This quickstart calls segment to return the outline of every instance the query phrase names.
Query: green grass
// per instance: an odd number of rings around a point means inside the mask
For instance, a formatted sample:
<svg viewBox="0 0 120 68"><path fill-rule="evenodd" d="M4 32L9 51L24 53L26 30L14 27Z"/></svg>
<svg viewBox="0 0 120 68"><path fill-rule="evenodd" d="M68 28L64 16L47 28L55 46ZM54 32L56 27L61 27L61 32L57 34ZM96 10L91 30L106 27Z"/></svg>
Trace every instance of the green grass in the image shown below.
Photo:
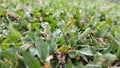
<svg viewBox="0 0 120 68"><path fill-rule="evenodd" d="M100 0L46 0L8 0L10 1L4 0L0 0L0 68L54 68L106 68L115 66L116 67L120 65L119 63L120 53L120 12L119 14L120 9L119 2L108 1Z"/></svg>

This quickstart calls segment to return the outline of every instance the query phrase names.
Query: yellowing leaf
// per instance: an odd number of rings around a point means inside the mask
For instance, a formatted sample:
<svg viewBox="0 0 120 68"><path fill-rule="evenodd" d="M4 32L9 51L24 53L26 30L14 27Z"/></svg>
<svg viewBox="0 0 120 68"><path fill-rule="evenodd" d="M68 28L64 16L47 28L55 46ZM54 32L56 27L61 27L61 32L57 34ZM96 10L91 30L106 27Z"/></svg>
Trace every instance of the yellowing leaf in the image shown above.
<svg viewBox="0 0 120 68"><path fill-rule="evenodd" d="M67 24L63 29L64 32L67 28L68 28L73 26L76 21L75 19L71 18L70 18Z"/></svg>
<svg viewBox="0 0 120 68"><path fill-rule="evenodd" d="M62 46L56 50L62 53L66 53L66 51L67 51L69 47L67 46Z"/></svg>

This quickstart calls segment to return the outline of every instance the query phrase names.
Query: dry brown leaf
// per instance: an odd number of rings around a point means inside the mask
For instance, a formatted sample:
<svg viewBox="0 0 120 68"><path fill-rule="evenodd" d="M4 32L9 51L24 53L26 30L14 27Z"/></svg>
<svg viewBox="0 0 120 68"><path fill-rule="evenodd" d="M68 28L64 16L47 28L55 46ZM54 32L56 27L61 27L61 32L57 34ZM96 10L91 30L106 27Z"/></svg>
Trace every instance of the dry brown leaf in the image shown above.
<svg viewBox="0 0 120 68"><path fill-rule="evenodd" d="M115 61L110 61L110 64L108 68L120 68L120 60L113 60Z"/></svg>
<svg viewBox="0 0 120 68"><path fill-rule="evenodd" d="M46 40L48 40L52 38L52 35L48 35L44 32L41 32L41 36Z"/></svg>
<svg viewBox="0 0 120 68"><path fill-rule="evenodd" d="M69 44L68 48L69 48L66 53L67 54L71 53L72 52L72 48Z"/></svg>
<svg viewBox="0 0 120 68"><path fill-rule="evenodd" d="M87 16L89 20L92 16L90 15L89 15Z"/></svg>
<svg viewBox="0 0 120 68"><path fill-rule="evenodd" d="M105 45L107 43L105 43L103 38L97 38L96 40L98 41L101 46Z"/></svg>
<svg viewBox="0 0 120 68"><path fill-rule="evenodd" d="M53 55L51 55L47 57L46 60L48 62L53 59Z"/></svg>
<svg viewBox="0 0 120 68"><path fill-rule="evenodd" d="M46 62L43 67L44 68L51 68L50 64Z"/></svg>
<svg viewBox="0 0 120 68"><path fill-rule="evenodd" d="M31 46L30 44L25 44L19 47L24 50L28 50Z"/></svg>
<svg viewBox="0 0 120 68"><path fill-rule="evenodd" d="M68 50L64 53L62 53L58 51L55 52L56 57L57 57L61 64L65 64L65 60L67 55L72 52L72 50L71 46L68 46ZM61 66L60 65L60 67L61 67Z"/></svg>
<svg viewBox="0 0 120 68"><path fill-rule="evenodd" d="M15 57L15 61L16 59L15 64L15 68L17 68L18 64L19 66L18 56L18 52L16 52Z"/></svg>
<svg viewBox="0 0 120 68"><path fill-rule="evenodd" d="M31 45L29 44L24 44L25 48L27 49L31 47Z"/></svg>
<svg viewBox="0 0 120 68"><path fill-rule="evenodd" d="M8 15L7 16L13 21L18 20L20 17L16 14L10 12L6 14Z"/></svg>
<svg viewBox="0 0 120 68"><path fill-rule="evenodd" d="M80 26L83 26L84 22L84 20L80 20Z"/></svg>
<svg viewBox="0 0 120 68"><path fill-rule="evenodd" d="M45 32L41 32L41 36L45 38L46 39L47 38L47 34Z"/></svg>
<svg viewBox="0 0 120 68"><path fill-rule="evenodd" d="M3 59L6 64L10 64L12 66L13 65L11 61L6 58L3 58Z"/></svg>
<svg viewBox="0 0 120 68"><path fill-rule="evenodd" d="M40 22L44 21L43 20L42 17L39 17L38 20Z"/></svg>
<svg viewBox="0 0 120 68"><path fill-rule="evenodd" d="M56 54L56 56L61 63L64 64L65 62L65 60L66 54L62 53L57 51L55 54Z"/></svg>
<svg viewBox="0 0 120 68"><path fill-rule="evenodd" d="M36 5L40 6L44 5L43 4L42 0L36 0Z"/></svg>
<svg viewBox="0 0 120 68"><path fill-rule="evenodd" d="M79 61L80 60L80 56L76 56L76 58L75 59Z"/></svg>

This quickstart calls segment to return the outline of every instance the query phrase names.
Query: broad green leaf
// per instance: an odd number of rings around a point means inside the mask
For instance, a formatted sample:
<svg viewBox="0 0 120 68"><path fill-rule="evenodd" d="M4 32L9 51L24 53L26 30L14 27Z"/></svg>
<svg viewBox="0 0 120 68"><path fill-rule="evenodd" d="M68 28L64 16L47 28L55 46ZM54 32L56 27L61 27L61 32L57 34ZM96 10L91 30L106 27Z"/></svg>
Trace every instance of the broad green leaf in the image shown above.
<svg viewBox="0 0 120 68"><path fill-rule="evenodd" d="M45 62L45 60L49 54L49 44L46 44L48 43L44 41L40 38L38 38L35 43L35 45L39 54L41 62Z"/></svg>
<svg viewBox="0 0 120 68"><path fill-rule="evenodd" d="M38 23L34 23L34 27L37 33L40 34L40 24Z"/></svg>
<svg viewBox="0 0 120 68"><path fill-rule="evenodd" d="M21 26L26 28L28 24L26 20L22 18L20 19L21 25Z"/></svg>
<svg viewBox="0 0 120 68"><path fill-rule="evenodd" d="M33 32L27 32L27 34L31 39L35 40L35 37Z"/></svg>
<svg viewBox="0 0 120 68"><path fill-rule="evenodd" d="M2 52L2 55L3 57L8 59L12 61L15 61L15 52L14 54L9 52Z"/></svg>
<svg viewBox="0 0 120 68"><path fill-rule="evenodd" d="M76 61L74 64L73 68L86 68L83 64L82 62Z"/></svg>
<svg viewBox="0 0 120 68"><path fill-rule="evenodd" d="M118 49L116 55L119 59L120 57L120 46L118 46Z"/></svg>
<svg viewBox="0 0 120 68"><path fill-rule="evenodd" d="M91 29L89 28L87 28L83 33L79 34L78 39L79 40L80 40L89 33Z"/></svg>
<svg viewBox="0 0 120 68"><path fill-rule="evenodd" d="M9 25L9 36L15 37L14 36L19 38L20 36L21 38L21 33L20 35L19 31L17 31L14 27L13 29L13 24L11 22Z"/></svg>
<svg viewBox="0 0 120 68"><path fill-rule="evenodd" d="M23 60L26 66L26 67L31 68L41 68L41 66L38 60L29 53L28 52L24 52L22 53L23 57Z"/></svg>
<svg viewBox="0 0 120 68"><path fill-rule="evenodd" d="M40 24L38 23L31 23L30 26L29 30L30 29L31 30L35 30L39 35L40 33Z"/></svg>
<svg viewBox="0 0 120 68"><path fill-rule="evenodd" d="M90 49L93 54L96 54L97 50L98 49L94 46L91 46Z"/></svg>
<svg viewBox="0 0 120 68"><path fill-rule="evenodd" d="M115 53L115 52L118 48L120 45L116 39L109 33L107 37L108 38L108 42L113 46L112 52Z"/></svg>
<svg viewBox="0 0 120 68"><path fill-rule="evenodd" d="M109 31L110 26L105 26L107 27L101 28L99 29L96 35L99 37L104 37L105 35L106 34L107 34L108 29Z"/></svg>
<svg viewBox="0 0 120 68"><path fill-rule="evenodd" d="M20 51L16 48L14 47L12 48L10 48L6 50L1 52L1 53L3 57L8 59L14 62L15 60L15 56L16 52Z"/></svg>
<svg viewBox="0 0 120 68"><path fill-rule="evenodd" d="M0 61L0 68L9 68L9 65L4 62L1 60Z"/></svg>
<svg viewBox="0 0 120 68"><path fill-rule="evenodd" d="M115 60L117 59L116 55L109 53L105 54L102 56L106 59L112 60L110 59Z"/></svg>
<svg viewBox="0 0 120 68"><path fill-rule="evenodd" d="M73 65L71 60L69 58L66 65L66 68L73 68Z"/></svg>
<svg viewBox="0 0 120 68"><path fill-rule="evenodd" d="M94 59L93 62L94 64L101 63L102 60L101 57L97 51L94 55Z"/></svg>
<svg viewBox="0 0 120 68"><path fill-rule="evenodd" d="M87 63L86 68L101 68L101 66L99 65L92 64L88 64Z"/></svg>
<svg viewBox="0 0 120 68"><path fill-rule="evenodd" d="M103 54L110 53L112 51L113 47L113 45L110 45L102 51Z"/></svg>
<svg viewBox="0 0 120 68"><path fill-rule="evenodd" d="M53 54L54 54L54 53L58 47L54 40L50 40L46 42L49 44L50 44L50 52L48 53Z"/></svg>
<svg viewBox="0 0 120 68"><path fill-rule="evenodd" d="M90 49L86 47L86 48L81 49L79 52L81 54L89 56L93 56L93 54L90 50Z"/></svg>
<svg viewBox="0 0 120 68"><path fill-rule="evenodd" d="M15 36L16 37L10 36L4 40L3 41L1 44L2 48L5 49L9 48L10 45L19 46L22 44L20 40L20 38ZM20 41L20 42L19 43L19 41Z"/></svg>
<svg viewBox="0 0 120 68"><path fill-rule="evenodd" d="M9 48L10 45L18 46L21 45L21 41L20 43L21 38L20 40L21 34L19 33L20 32L15 29L15 27L14 29L12 24L13 23L9 24L8 37L4 39L2 43L1 42L1 47L2 45L3 49L5 49Z"/></svg>
<svg viewBox="0 0 120 68"><path fill-rule="evenodd" d="M64 36L61 36L56 38L56 42L58 45L59 46L63 45L65 41L64 38Z"/></svg>
<svg viewBox="0 0 120 68"><path fill-rule="evenodd" d="M48 16L43 19L48 22L48 24L49 22L51 27L52 33L55 29L56 30L57 25L57 21L55 20L56 19L51 16Z"/></svg>
<svg viewBox="0 0 120 68"><path fill-rule="evenodd" d="M74 50L70 53L69 54L70 58L75 58L78 54L79 56L79 51L78 50Z"/></svg>

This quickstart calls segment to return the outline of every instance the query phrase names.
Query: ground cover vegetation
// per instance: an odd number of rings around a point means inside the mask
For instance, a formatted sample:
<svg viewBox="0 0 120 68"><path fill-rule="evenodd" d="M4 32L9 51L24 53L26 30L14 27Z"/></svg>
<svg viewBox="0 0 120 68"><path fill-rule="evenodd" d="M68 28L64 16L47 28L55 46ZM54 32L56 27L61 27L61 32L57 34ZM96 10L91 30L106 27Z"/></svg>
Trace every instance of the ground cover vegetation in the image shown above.
<svg viewBox="0 0 120 68"><path fill-rule="evenodd" d="M101 0L0 0L0 68L102 68L119 67L120 65L120 12L119 0L112 1L106 0L107 1Z"/></svg>

